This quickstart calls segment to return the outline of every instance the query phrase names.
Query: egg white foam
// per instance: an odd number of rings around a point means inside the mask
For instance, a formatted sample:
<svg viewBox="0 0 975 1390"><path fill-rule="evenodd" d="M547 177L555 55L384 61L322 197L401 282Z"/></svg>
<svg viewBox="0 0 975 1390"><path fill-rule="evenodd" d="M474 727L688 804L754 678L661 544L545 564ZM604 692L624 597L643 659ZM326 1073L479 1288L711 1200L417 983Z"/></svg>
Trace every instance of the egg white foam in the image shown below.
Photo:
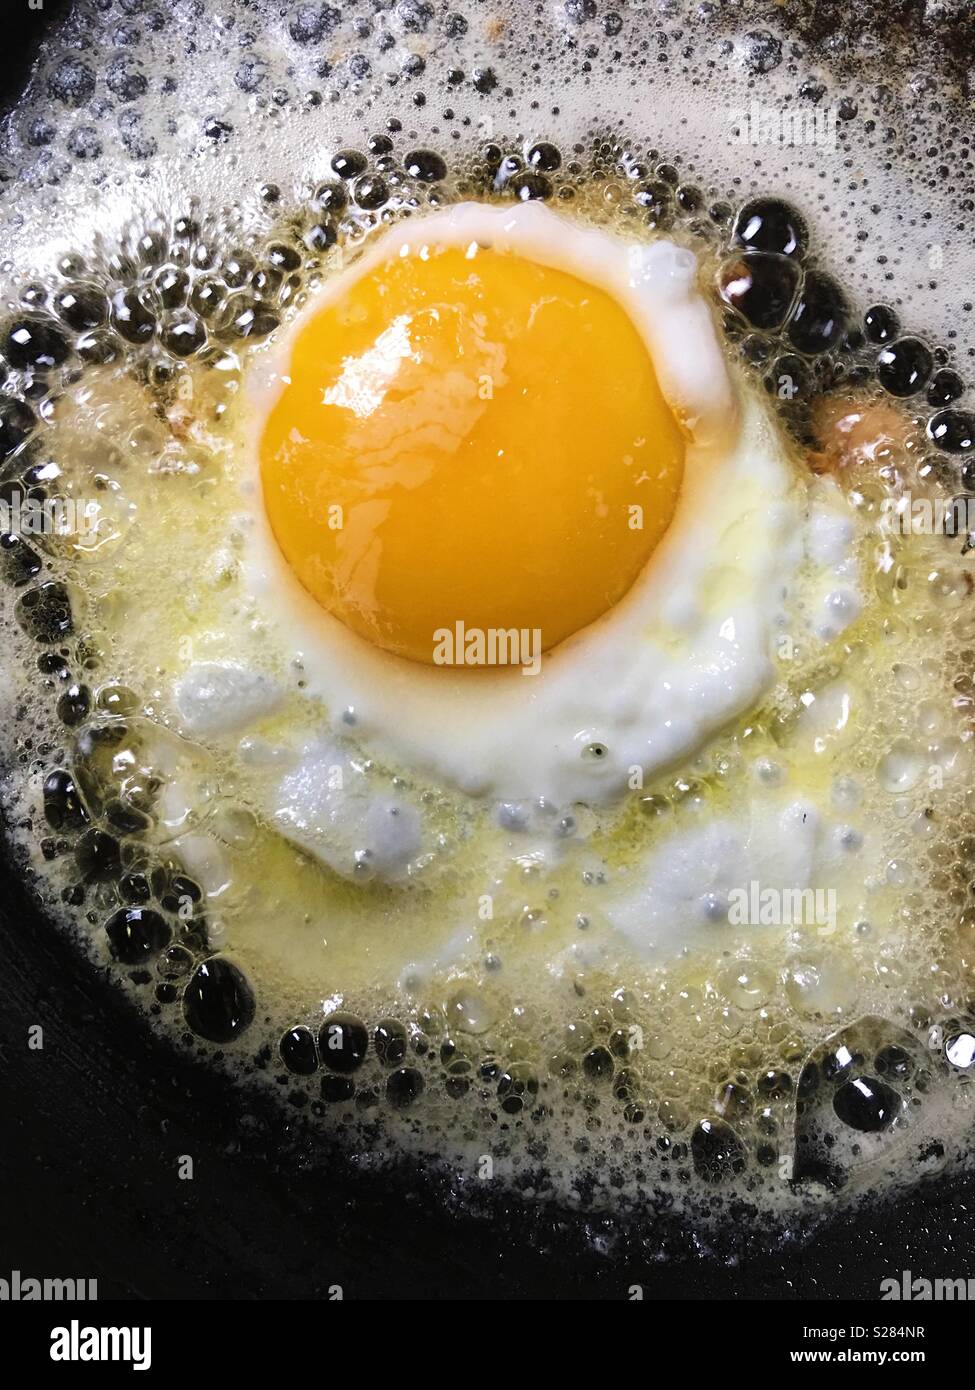
<svg viewBox="0 0 975 1390"><path fill-rule="evenodd" d="M758 884L783 895L812 893L826 883L832 891L828 902L808 901L815 918L802 924L825 942L837 933L837 914L846 929L853 920L870 915L871 885L883 886L884 844L867 825L840 817L814 795L777 795L767 793L743 800L734 817L715 818L666 837L652 855L624 866L605 914L610 922L640 954L659 963L694 950L726 952L750 945L767 950L769 934L786 930L791 923L753 921L742 931L735 930L731 908L737 894L749 898Z"/></svg>

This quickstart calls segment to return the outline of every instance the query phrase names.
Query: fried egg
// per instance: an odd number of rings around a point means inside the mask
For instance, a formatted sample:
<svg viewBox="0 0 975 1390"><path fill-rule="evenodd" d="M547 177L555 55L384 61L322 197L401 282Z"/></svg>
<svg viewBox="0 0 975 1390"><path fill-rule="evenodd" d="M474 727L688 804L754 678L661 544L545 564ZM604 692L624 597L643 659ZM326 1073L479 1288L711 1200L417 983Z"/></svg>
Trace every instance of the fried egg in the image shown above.
<svg viewBox="0 0 975 1390"><path fill-rule="evenodd" d="M502 802L609 800L693 750L767 689L774 676L773 651L803 554L801 509L786 445L766 410L740 396L719 348L693 253L668 242L633 243L574 224L545 208L461 206L392 229L312 300L251 385L256 447L244 563L253 615L275 612L277 632L333 735L353 733L375 753L465 793ZM541 634L523 663L496 668L433 664L439 633ZM290 774L281 784L280 823L312 820ZM224 691L230 729L239 727L246 672ZM226 649L240 657L248 643L228 628ZM192 670L178 682L181 694L204 678Z"/></svg>

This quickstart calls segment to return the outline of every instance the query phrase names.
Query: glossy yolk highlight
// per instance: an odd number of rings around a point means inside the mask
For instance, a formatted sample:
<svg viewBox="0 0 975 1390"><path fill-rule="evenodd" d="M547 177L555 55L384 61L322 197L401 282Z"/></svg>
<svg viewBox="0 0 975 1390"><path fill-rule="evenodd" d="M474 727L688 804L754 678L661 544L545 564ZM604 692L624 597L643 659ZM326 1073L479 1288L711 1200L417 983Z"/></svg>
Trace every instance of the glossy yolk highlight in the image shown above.
<svg viewBox="0 0 975 1390"><path fill-rule="evenodd" d="M259 449L265 505L276 540L298 579L323 607L368 641L415 662L433 662L438 630L539 629L544 650L596 620L626 594L670 523L682 481L684 438L659 389L646 346L620 304L593 284L518 256L472 247L412 249L363 275L306 322L294 341L287 382L265 425Z"/></svg>

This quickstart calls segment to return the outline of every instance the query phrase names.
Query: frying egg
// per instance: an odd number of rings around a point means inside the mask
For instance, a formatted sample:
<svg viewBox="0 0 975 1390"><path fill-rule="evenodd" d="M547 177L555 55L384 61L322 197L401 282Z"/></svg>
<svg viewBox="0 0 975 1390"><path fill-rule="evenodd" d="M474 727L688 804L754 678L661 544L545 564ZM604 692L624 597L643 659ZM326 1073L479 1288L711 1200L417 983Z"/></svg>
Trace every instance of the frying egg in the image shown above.
<svg viewBox="0 0 975 1390"><path fill-rule="evenodd" d="M252 1085L266 1085L295 1116L360 1157L413 1154L459 1198L489 1153L505 1193L634 1216L667 1209L725 1223L740 1196L754 1216L814 1201L872 1166L882 1186L896 1142L905 1171L964 1138L970 1067L972 766L970 561L951 537L890 531L907 484L939 498L962 462L927 447L970 443L967 411L936 411L923 444L910 419L947 379L926 347L899 331L877 359L872 330L894 321L876 263L919 260L951 197L915 180L916 228L868 212L905 172L860 142L866 173L837 215L819 144L770 145L752 170L733 159L707 41L657 65L654 107L675 138L659 139L632 74L647 35L627 18L616 63L599 72L567 38L565 7L509 6L497 92L468 80L452 89L450 112L382 79L425 46L399 13L365 37L348 15L322 36L332 72L309 25L256 0L272 42L257 67L206 9L180 80L128 100L114 151L100 86L82 101L58 43L40 56L8 143L19 198L4 266L4 477L93 509L83 536L5 537L7 817L46 903L160 1027ZM788 98L790 64L758 75L741 42L718 77L721 90ZM896 318L927 322L960 355L959 323L900 276ZM538 54L559 91L559 119L539 130ZM142 26L146 73L170 62L171 30ZM455 56L467 74L484 60L482 27L472 23ZM855 314L865 293L882 295L859 348ZM74 36L93 50L115 36L96 18ZM878 395L912 386L904 408ZM845 1073L851 1055L876 1077Z"/></svg>
<svg viewBox="0 0 975 1390"><path fill-rule="evenodd" d="M271 611L311 696L319 699L335 734L355 733L373 752L467 794L499 799L606 800L688 752L758 697L773 679L771 648L804 547L794 480L781 436L761 406L741 399L723 360L692 252L664 240L638 244L570 222L538 204L507 208L463 204L393 228L312 300L276 353L254 377L247 578L255 613ZM286 796L282 782L284 820L307 818ZM507 658L492 665L492 634ZM464 664L472 641L484 664Z"/></svg>

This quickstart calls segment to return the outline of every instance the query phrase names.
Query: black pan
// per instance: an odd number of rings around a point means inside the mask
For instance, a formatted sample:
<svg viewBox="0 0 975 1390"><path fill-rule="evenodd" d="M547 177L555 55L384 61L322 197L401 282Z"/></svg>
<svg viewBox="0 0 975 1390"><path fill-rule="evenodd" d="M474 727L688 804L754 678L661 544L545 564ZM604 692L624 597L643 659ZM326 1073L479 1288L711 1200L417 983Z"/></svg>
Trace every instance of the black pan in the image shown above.
<svg viewBox="0 0 975 1390"><path fill-rule="evenodd" d="M244 1094L154 1036L117 989L90 968L40 914L8 850L0 862L0 1124L0 1276L8 1271L96 1279L101 1299L323 1299L340 1285L346 1297L386 1299L626 1299L630 1285L641 1284L645 1298L877 1298L881 1278L908 1269L965 1278L975 1262L975 1216L966 1179L933 1179L898 1202L812 1229L789 1230L773 1241L750 1226L747 1210L735 1213L719 1246L667 1217L636 1224L609 1216L588 1219L509 1200L471 1212L422 1170L383 1179L361 1173L263 1097ZM6 99L16 97L32 50L61 6L47 0L43 10L5 14ZM44 1050L28 1049L27 1030L37 1023L44 1028ZM176 1165L183 1154L193 1157L194 1178L181 1182Z"/></svg>

